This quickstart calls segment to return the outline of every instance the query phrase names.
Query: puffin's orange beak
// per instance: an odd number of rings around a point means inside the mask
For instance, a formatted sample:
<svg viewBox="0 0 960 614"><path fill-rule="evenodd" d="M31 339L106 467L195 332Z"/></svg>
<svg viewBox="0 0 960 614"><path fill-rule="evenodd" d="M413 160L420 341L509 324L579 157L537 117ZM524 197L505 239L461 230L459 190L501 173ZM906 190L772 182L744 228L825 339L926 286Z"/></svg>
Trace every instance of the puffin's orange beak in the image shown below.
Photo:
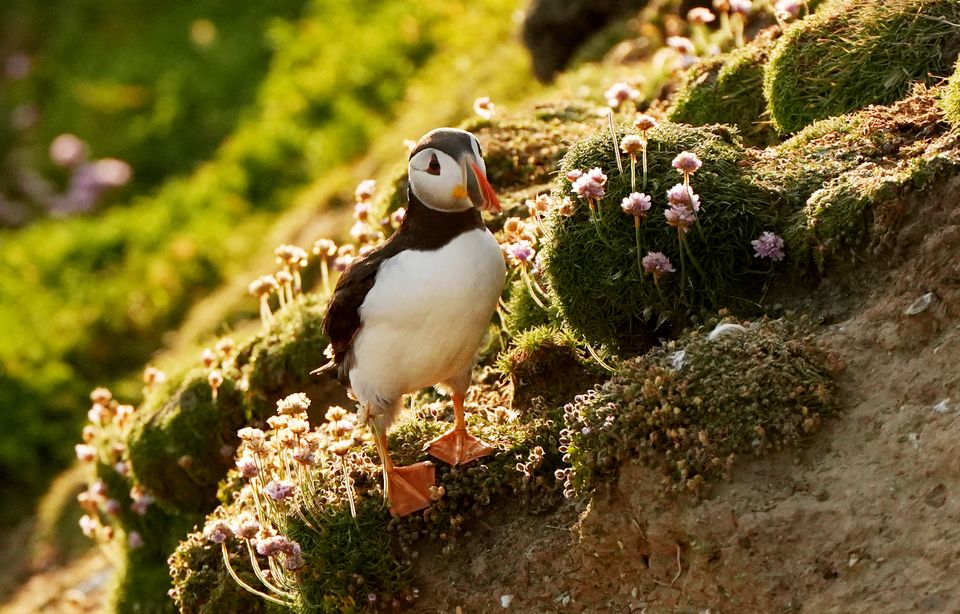
<svg viewBox="0 0 960 614"><path fill-rule="evenodd" d="M487 179L484 173L474 161L470 159L469 164L472 170L482 197L482 203L475 203L483 211L496 213L500 213L502 210L499 200L495 191Z"/></svg>

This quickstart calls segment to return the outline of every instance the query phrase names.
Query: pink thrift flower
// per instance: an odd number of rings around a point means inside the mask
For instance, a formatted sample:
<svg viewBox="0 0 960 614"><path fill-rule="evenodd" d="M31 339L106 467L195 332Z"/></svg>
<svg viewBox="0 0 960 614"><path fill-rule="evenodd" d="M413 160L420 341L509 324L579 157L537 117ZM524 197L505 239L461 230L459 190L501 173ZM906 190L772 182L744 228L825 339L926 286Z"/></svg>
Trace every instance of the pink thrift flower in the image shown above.
<svg viewBox="0 0 960 614"><path fill-rule="evenodd" d="M687 15L687 20L693 24L705 24L713 22L715 19L715 15L708 8L702 7L697 7L690 10Z"/></svg>
<svg viewBox="0 0 960 614"><path fill-rule="evenodd" d="M640 92L626 83L622 82L618 82L609 87L604 94L608 105L614 109L618 108L623 104L631 100L639 98Z"/></svg>
<svg viewBox="0 0 960 614"><path fill-rule="evenodd" d="M295 486L292 482L284 480L273 480L264 487L264 492L274 501L282 501L292 496Z"/></svg>
<svg viewBox="0 0 960 614"><path fill-rule="evenodd" d="M660 252L651 252L642 258L642 264L646 272L651 273L658 279L664 275L675 272L673 265L667 256Z"/></svg>
<svg viewBox="0 0 960 614"><path fill-rule="evenodd" d="M50 146L49 154L52 162L57 166L64 167L70 167L77 166L85 160L88 152L86 144L79 138L72 134L61 134L53 140Z"/></svg>
<svg viewBox="0 0 960 614"><path fill-rule="evenodd" d="M668 190L667 195L668 203L672 206L681 206L689 208L694 212L700 211L700 197L691 189L685 186L680 182Z"/></svg>
<svg viewBox="0 0 960 614"><path fill-rule="evenodd" d="M355 198L357 202L366 202L373 198L376 188L376 181L372 179L368 179L360 182L355 189Z"/></svg>
<svg viewBox="0 0 960 614"><path fill-rule="evenodd" d="M83 462L92 462L96 457L97 451L95 447L87 444L76 444L75 449L76 455L79 460Z"/></svg>
<svg viewBox="0 0 960 614"><path fill-rule="evenodd" d="M651 197L643 193L634 192L623 199L621 206L624 212L629 215L639 218L643 218L651 207Z"/></svg>
<svg viewBox="0 0 960 614"><path fill-rule="evenodd" d="M476 114L484 119L490 120L495 114L496 109L494 104L489 97L479 97L474 102L473 109Z"/></svg>
<svg viewBox="0 0 960 614"><path fill-rule="evenodd" d="M668 224L677 228L682 232L686 233L694 222L696 218L691 210L684 206L673 206L664 212L665 217Z"/></svg>
<svg viewBox="0 0 960 614"><path fill-rule="evenodd" d="M536 252L529 242L522 240L507 246L506 251L511 260L521 264L526 263L532 260Z"/></svg>
<svg viewBox="0 0 960 614"><path fill-rule="evenodd" d="M227 522L222 519L214 519L208 521L205 526L203 532L204 538L213 543L219 544L224 542L233 536L233 532Z"/></svg>
<svg viewBox="0 0 960 614"><path fill-rule="evenodd" d="M762 258L769 258L774 261L781 261L785 256L783 239L774 233L766 231L761 234L759 238L751 242L755 252L755 257Z"/></svg>
<svg viewBox="0 0 960 614"><path fill-rule="evenodd" d="M131 550L135 550L140 548L144 545L144 541L140 533L136 531L131 531L128 535L128 544Z"/></svg>
<svg viewBox="0 0 960 614"><path fill-rule="evenodd" d="M583 175L583 171L579 169L574 169L566 173L565 177L569 182L573 183Z"/></svg>
<svg viewBox="0 0 960 614"><path fill-rule="evenodd" d="M701 161L695 153L686 151L683 151L675 157L671 165L678 170L678 171L687 175L692 174L698 170L702 165Z"/></svg>
<svg viewBox="0 0 960 614"><path fill-rule="evenodd" d="M235 521L232 527L233 532L237 537L248 540L254 538L260 530L259 522L249 513L243 512Z"/></svg>
<svg viewBox="0 0 960 614"><path fill-rule="evenodd" d="M245 454L236 460L236 465L242 476L248 479L255 477L260 473L254 457L248 454Z"/></svg>
<svg viewBox="0 0 960 614"><path fill-rule="evenodd" d="M672 36L667 38L666 42L668 46L684 55L692 55L695 51L693 43L688 38L679 36Z"/></svg>

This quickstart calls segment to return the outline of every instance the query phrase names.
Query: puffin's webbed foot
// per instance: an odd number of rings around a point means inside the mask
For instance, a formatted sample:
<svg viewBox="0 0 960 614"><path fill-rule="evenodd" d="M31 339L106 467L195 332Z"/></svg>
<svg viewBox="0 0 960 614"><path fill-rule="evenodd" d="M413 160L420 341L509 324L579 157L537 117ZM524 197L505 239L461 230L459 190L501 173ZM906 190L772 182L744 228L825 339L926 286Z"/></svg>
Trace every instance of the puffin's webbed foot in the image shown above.
<svg viewBox="0 0 960 614"><path fill-rule="evenodd" d="M453 465L466 464L490 454L495 450L483 441L467 433L465 429L454 427L454 428L429 442L426 447L428 453L438 459Z"/></svg>
<svg viewBox="0 0 960 614"><path fill-rule="evenodd" d="M435 467L430 461L424 461L408 466L391 468L386 475L388 493L384 493L389 497L391 514L395 517L401 517L429 507L431 503L430 487L435 484Z"/></svg>

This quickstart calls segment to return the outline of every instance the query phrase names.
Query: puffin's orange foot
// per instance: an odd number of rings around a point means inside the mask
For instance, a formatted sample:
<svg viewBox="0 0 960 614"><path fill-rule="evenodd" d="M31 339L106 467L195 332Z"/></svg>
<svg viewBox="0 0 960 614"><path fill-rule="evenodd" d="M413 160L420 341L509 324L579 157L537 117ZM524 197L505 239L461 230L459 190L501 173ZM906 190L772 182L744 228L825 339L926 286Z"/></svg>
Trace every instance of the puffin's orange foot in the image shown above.
<svg viewBox="0 0 960 614"><path fill-rule="evenodd" d="M395 517L401 517L426 508L431 504L429 488L435 484L435 469L433 464L428 460L408 466L392 468L387 477L389 486L390 512Z"/></svg>
<svg viewBox="0 0 960 614"><path fill-rule="evenodd" d="M465 464L491 454L495 450L483 441L470 435L465 431L454 428L429 442L426 447L427 453L451 465Z"/></svg>

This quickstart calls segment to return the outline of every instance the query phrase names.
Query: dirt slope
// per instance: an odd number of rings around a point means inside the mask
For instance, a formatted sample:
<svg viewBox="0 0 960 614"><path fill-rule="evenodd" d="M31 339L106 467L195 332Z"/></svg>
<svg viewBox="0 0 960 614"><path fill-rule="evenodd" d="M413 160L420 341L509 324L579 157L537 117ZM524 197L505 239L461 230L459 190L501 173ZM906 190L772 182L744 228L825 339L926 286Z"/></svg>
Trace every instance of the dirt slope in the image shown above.
<svg viewBox="0 0 960 614"><path fill-rule="evenodd" d="M618 482L584 509L571 502L549 517L533 517L516 510L504 511L479 524L454 554L421 553L422 612L499 612L504 594L513 612L851 612L960 611L960 303L960 181L955 180L924 198L909 198L902 202L907 220L882 253L829 279L808 295L792 292L782 298L807 311L841 318L821 327L820 340L847 365L838 379L847 408L798 456L788 451L764 460L740 459L731 482L720 485L701 503L659 496L656 476L636 464L624 467ZM935 293L929 308L915 316L904 311L927 291Z"/></svg>

